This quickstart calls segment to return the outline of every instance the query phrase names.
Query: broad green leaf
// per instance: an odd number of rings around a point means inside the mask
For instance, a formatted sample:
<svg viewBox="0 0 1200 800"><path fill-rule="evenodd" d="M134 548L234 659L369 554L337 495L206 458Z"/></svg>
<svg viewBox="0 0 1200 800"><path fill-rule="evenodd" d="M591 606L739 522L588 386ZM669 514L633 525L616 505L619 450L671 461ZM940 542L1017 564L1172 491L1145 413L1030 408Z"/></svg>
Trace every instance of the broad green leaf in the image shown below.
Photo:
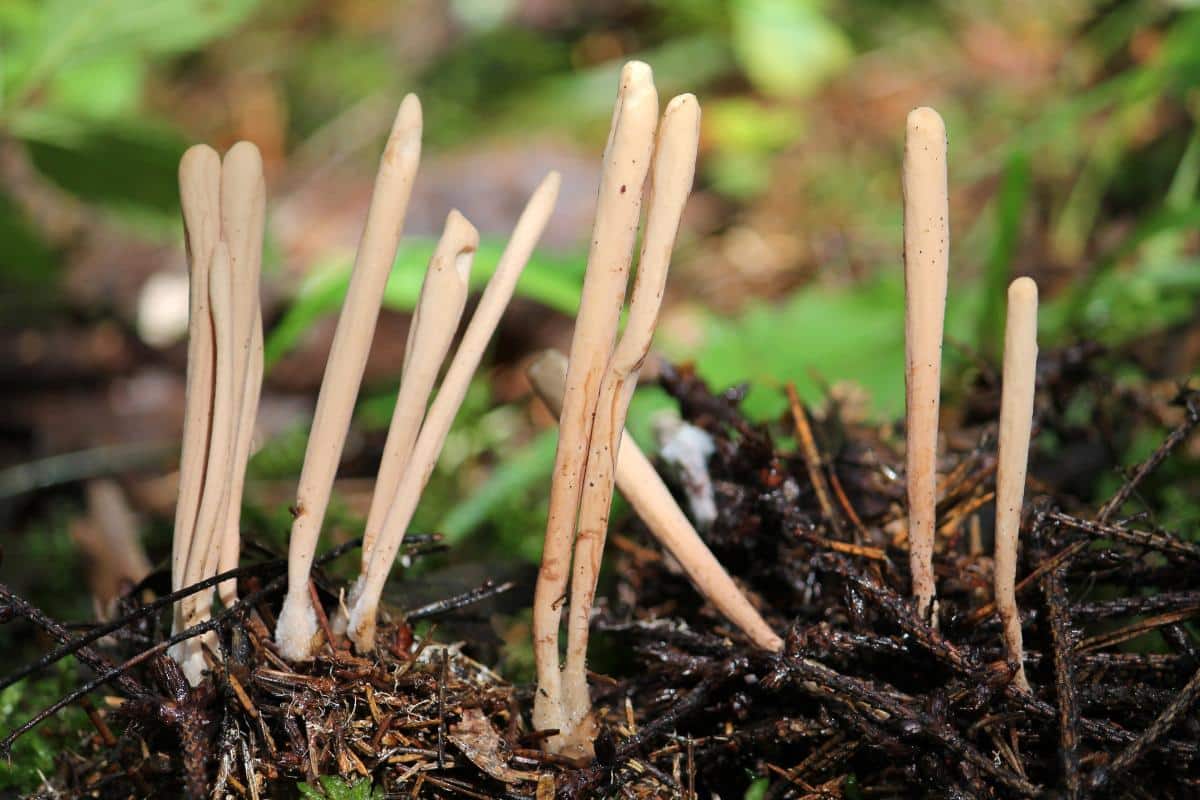
<svg viewBox="0 0 1200 800"><path fill-rule="evenodd" d="M6 77L5 95L19 105L44 83L64 69L91 63L124 54L147 57L169 55L192 50L231 30L246 19L261 0L46 0L37 7L37 16L14 15L22 34L11 49L11 57L20 68Z"/></svg>
<svg viewBox="0 0 1200 800"><path fill-rule="evenodd" d="M81 200L120 210L150 211L172 215L178 214L177 167L186 145L178 135L168 130L124 123L120 126L89 126L81 131L82 138L67 145L46 140L26 140L31 158L41 173Z"/></svg>
<svg viewBox="0 0 1200 800"><path fill-rule="evenodd" d="M9 196L0 191L0 242L4 243L0 250L0 290L22 292L27 292L35 288L49 289L54 285L59 273L59 265L57 257L40 233L26 218L23 212ZM10 316L20 309L14 309ZM27 297L22 304L27 304Z"/></svg>
<svg viewBox="0 0 1200 800"><path fill-rule="evenodd" d="M97 58L85 64L77 65L59 70L49 82L47 104L62 114L72 114L91 119L110 120L135 113L140 102L146 67L145 60L132 51L116 51Z"/></svg>
<svg viewBox="0 0 1200 800"><path fill-rule="evenodd" d="M787 409L782 386L791 380L809 403L822 399L822 382L851 381L867 391L874 414L886 419L902 412L904 399L904 293L898 267L889 276L851 289L816 286L802 291L778 306L755 305L734 319L711 317L706 324L703 342L694 349L663 344L675 357L694 359L698 373L718 390L747 380L752 387L742 407L752 418L772 418ZM951 280L946 318L947 341L971 342L977 324L980 296L978 288L958 286Z"/></svg>

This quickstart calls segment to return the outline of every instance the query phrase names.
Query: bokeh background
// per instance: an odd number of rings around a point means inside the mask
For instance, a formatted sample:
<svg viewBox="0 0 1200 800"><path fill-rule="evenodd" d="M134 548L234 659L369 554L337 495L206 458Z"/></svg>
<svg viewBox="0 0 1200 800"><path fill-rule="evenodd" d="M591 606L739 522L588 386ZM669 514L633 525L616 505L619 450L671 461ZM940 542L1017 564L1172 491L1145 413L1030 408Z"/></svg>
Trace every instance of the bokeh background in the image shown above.
<svg viewBox="0 0 1200 800"><path fill-rule="evenodd" d="M703 103L702 160L674 265L657 347L722 387L749 380L748 410L766 419L785 408L780 386L790 379L817 405L832 395L860 418L893 419L903 404L900 160L905 114L917 104L938 107L949 126L953 247L948 323L947 415L958 387L997 354L1005 284L1016 274L1033 274L1044 289L1043 347L1080 337L1141 348L1151 366L1139 379L1190 375L1200 352L1198 243L1200 160L1200 4L1187 0L920 0L601 0L4 0L0 10L0 577L60 618L86 620L123 571L160 565L169 547L185 361L186 280L175 174L185 146L253 140L264 152L269 190L264 292L269 368L247 498L246 523L254 546L281 551L310 416L383 139L402 95L417 91L426 117L422 168L330 517L330 541L358 534L398 380L408 318L432 243L449 208L459 208L486 234L474 277L483 282L527 193L550 168L565 174L560 207L454 429L414 527L445 534L453 552L397 580L397 602L476 583L487 573L527 575L538 553L555 432L528 396L521 368L532 351L569 342L616 77L624 59L649 61L663 97L691 90ZM664 396L648 389L635 402L630 424L647 445ZM493 628L513 674L524 669L520 616Z"/></svg>

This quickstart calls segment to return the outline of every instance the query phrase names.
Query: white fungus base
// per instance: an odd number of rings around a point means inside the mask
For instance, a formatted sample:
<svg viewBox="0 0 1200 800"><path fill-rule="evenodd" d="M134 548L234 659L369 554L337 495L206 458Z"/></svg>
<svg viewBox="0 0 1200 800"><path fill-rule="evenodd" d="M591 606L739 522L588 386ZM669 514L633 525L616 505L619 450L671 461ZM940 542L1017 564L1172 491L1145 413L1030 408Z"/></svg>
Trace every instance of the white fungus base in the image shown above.
<svg viewBox="0 0 1200 800"><path fill-rule="evenodd" d="M297 596L289 592L285 598L278 620L275 633L275 642L281 654L286 660L297 662L311 660L313 653L313 645L318 632L318 622L308 594Z"/></svg>
<svg viewBox="0 0 1200 800"><path fill-rule="evenodd" d="M349 624L349 610L357 604L365 584L365 575L360 575L350 587L334 615L330 620L331 630L335 636L346 636Z"/></svg>

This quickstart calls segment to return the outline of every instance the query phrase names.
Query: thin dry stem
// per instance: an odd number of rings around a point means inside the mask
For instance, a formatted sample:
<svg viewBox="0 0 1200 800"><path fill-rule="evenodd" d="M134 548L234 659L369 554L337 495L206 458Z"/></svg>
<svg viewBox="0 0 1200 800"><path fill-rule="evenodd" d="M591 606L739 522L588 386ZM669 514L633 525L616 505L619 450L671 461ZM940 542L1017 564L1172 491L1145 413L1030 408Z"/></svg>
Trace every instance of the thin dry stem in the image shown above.
<svg viewBox="0 0 1200 800"><path fill-rule="evenodd" d="M936 469L941 357L949 256L948 200L945 126L935 110L922 106L909 114L903 167L906 367L906 465L908 504L908 529L913 590L922 619L936 619L936 586L932 563L935 531Z"/></svg>
<svg viewBox="0 0 1200 800"><path fill-rule="evenodd" d="M297 491L296 514L289 541L288 589L274 635L282 655L294 661L311 658L318 631L316 615L309 594L309 577L318 539L372 339L383 293L396 253L419 160L422 121L420 103L414 95L407 96L401 104L379 166L370 208L324 375Z"/></svg>
<svg viewBox="0 0 1200 800"><path fill-rule="evenodd" d="M536 585L533 612L533 643L538 683L532 720L539 730L564 728L558 646L561 603L566 587L571 552L599 387L612 354L620 309L637 232L643 186L651 159L659 104L650 68L642 62L630 62L624 66L603 163L593 235L570 356L542 560Z"/></svg>
<svg viewBox="0 0 1200 800"><path fill-rule="evenodd" d="M561 179L557 172L551 172L533 193L522 214L470 321L422 426L406 469L400 480L393 503L387 514L364 579L361 594L350 610L348 632L356 647L363 652L374 650L376 615L383 588L422 492L431 475L447 435L490 340L512 296L519 278L545 228L556 202Z"/></svg>
<svg viewBox="0 0 1200 800"><path fill-rule="evenodd" d="M1030 690L1024 669L1022 631L1015 591L1017 550L1032 424L1037 355L1037 319L1038 289L1032 278L1023 277L1013 281L1009 288L1003 366L1002 396L999 429L994 565L994 586L996 605L1002 621L1007 658L1019 666L1013 681L1022 689Z"/></svg>

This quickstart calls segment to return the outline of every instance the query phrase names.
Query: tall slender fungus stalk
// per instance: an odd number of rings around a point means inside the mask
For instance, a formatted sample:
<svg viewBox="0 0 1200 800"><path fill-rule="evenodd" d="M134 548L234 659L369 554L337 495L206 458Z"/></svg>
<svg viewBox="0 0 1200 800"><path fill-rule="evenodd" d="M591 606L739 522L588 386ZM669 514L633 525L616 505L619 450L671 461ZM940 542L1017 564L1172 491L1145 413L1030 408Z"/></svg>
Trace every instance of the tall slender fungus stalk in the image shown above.
<svg viewBox="0 0 1200 800"><path fill-rule="evenodd" d="M189 330L184 418L178 496L175 515L172 560L172 590L182 588L202 492L207 459L212 410L214 373L214 334L208 295L209 274L213 255L220 237L220 196L221 160L216 151L204 144L188 148L180 162L179 179L189 273ZM175 607L174 631L178 632L183 626L183 608L180 602Z"/></svg>
<svg viewBox="0 0 1200 800"><path fill-rule="evenodd" d="M616 466L616 486L659 543L674 556L699 592L720 612L743 631L757 646L770 651L779 651L783 645L782 640L769 626L701 538L650 461L627 432L623 431ZM567 368L567 358L555 349L542 352L530 365L527 374L536 393L556 417L561 413L561 403Z"/></svg>
<svg viewBox="0 0 1200 800"><path fill-rule="evenodd" d="M206 565L204 578L236 566L240 549L240 519L246 468L249 458L261 387L263 368L263 338L259 290L265 222L265 185L262 161L258 148L249 142L238 142L226 155L222 163L221 216L222 237L229 247L234 279L234 298L235 390L238 394L236 429L233 457L227 468L230 481L217 560ZM221 601L227 607L236 601L236 580L229 580L219 586Z"/></svg>
<svg viewBox="0 0 1200 800"><path fill-rule="evenodd" d="M383 589L422 492L429 480L452 423L462 403L487 346L512 296L519 278L545 228L556 202L561 179L557 172L551 172L533 193L522 214L470 321L422 426L373 549L370 563L363 577L361 592L350 610L347 631L359 652L374 650L377 612Z"/></svg>
<svg viewBox="0 0 1200 800"><path fill-rule="evenodd" d="M912 585L921 618L936 621L936 586L932 563L935 529L936 469L941 359L949 257L949 239L946 134L943 121L935 110L921 106L908 114L903 170L906 369L906 464L908 507L908 531Z"/></svg>
<svg viewBox="0 0 1200 800"><path fill-rule="evenodd" d="M1022 631L1015 593L1016 559L1032 425L1037 355L1037 319L1038 291L1035 282L1026 276L1013 281L1009 288L1004 350L1002 396L999 429L999 448L996 495L994 570L995 602L1002 621L1007 659L1018 664L1014 682L1027 692L1030 688L1024 669Z"/></svg>
<svg viewBox="0 0 1200 800"><path fill-rule="evenodd" d="M612 353L639 217L642 192L653 150L659 101L648 65L632 61L623 68L603 163L593 235L568 366L543 555L535 590L532 625L538 688L532 718L537 729L566 731L558 648L561 600L565 593L591 430L598 400L598 391ZM552 749L561 742L549 742Z"/></svg>
<svg viewBox="0 0 1200 800"><path fill-rule="evenodd" d="M326 366L297 491L296 511L289 540L287 593L276 625L275 640L283 657L293 660L311 659L319 632L309 590L310 570L376 324L383 293L396 253L419 160L422 120L420 104L413 94L402 101L381 159L364 230Z"/></svg>
<svg viewBox="0 0 1200 800"><path fill-rule="evenodd" d="M651 345L679 225L692 185L699 138L700 109L695 97L688 94L673 98L663 114L656 147L642 248L631 298L628 323L610 359L599 390L583 486L573 560L566 658L563 674L563 708L567 727L560 736L576 752L590 755L594 729L585 668L590 620L608 526L617 462L625 419L643 361Z"/></svg>
<svg viewBox="0 0 1200 800"><path fill-rule="evenodd" d="M237 395L234 382L233 311L233 280L229 249L222 239L214 250L209 277L209 297L215 340L215 372L212 423L203 490L182 585L186 586L203 579L204 564L212 550L219 546L221 535L217 530L224 519L222 503L227 495L228 464L233 449L237 416L235 406ZM184 641L178 657L182 670L193 685L199 683L207 666L203 653L203 643L215 649L215 636L203 636ZM204 602L211 602L211 593L202 592L183 600L183 627L189 627L203 619L207 612Z"/></svg>
<svg viewBox="0 0 1200 800"><path fill-rule="evenodd" d="M469 290L469 273L479 239L476 229L455 209L447 217L441 237L430 260L408 336L400 386L377 476L364 533L360 574L350 590L346 605L351 607L357 602L379 533L383 526L417 438L438 373L445 359L462 316ZM335 633L343 633L347 625L346 613L340 606L331 624Z"/></svg>
<svg viewBox="0 0 1200 800"><path fill-rule="evenodd" d="M473 256L478 247L479 237L473 225L455 209L447 217L441 237L430 261L407 339L400 387L376 481L365 529L362 556L363 572L369 563L374 544L417 437L439 371L448 353L463 313L469 289L469 278Z"/></svg>

